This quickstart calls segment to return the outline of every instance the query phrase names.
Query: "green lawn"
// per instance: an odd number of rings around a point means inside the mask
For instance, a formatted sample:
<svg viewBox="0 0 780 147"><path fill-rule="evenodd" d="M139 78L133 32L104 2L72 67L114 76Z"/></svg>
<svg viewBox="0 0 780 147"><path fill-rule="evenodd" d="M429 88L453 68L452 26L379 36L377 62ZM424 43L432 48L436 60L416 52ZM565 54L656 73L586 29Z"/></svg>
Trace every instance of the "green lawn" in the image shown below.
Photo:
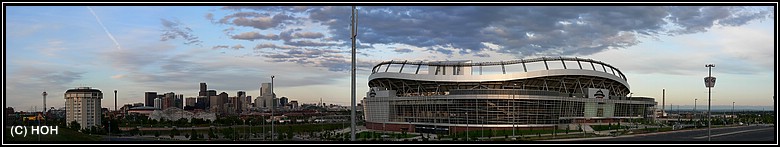
<svg viewBox="0 0 780 147"><path fill-rule="evenodd" d="M401 138L401 139L405 138L409 138L417 136L417 135L407 133L405 134L399 132L395 133L387 133L375 132L366 131L356 134L356 139L360 139L364 138L368 139L375 138L381 138L381 135L388 135L388 138L394 139ZM350 136L350 134L348 133L343 135L345 136L343 137L349 138Z"/></svg>
<svg viewBox="0 0 780 147"><path fill-rule="evenodd" d="M613 130L621 129L625 129L632 128L629 126L624 126L610 125L612 126L608 125L591 125L592 128L596 131Z"/></svg>
<svg viewBox="0 0 780 147"><path fill-rule="evenodd" d="M84 134L79 132L63 128L58 128L57 134L45 135L40 135L40 141L98 141L102 140L102 136ZM13 137L11 137L11 131L4 131L4 139L7 141L39 141L38 135L33 135L29 134L25 137L20 136L16 135Z"/></svg>
<svg viewBox="0 0 780 147"><path fill-rule="evenodd" d="M472 130L468 131L468 136L472 138L477 137L493 137L512 136L513 134L512 130L477 130L471 131ZM514 135L518 136L522 135L525 136L537 136L537 134L554 134L552 133L561 134L566 134L566 130L515 130ZM466 132L462 132L454 135L449 136L454 137L456 136L461 138L466 136ZM570 130L567 132L571 133L576 132L576 130Z"/></svg>

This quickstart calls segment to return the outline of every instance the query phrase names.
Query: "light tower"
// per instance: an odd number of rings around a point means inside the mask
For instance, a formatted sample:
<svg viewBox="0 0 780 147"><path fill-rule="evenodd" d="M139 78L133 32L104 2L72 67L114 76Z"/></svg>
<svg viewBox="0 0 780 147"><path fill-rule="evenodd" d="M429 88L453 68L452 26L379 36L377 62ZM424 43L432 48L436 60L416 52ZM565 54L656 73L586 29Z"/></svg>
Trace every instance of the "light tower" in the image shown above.
<svg viewBox="0 0 780 147"><path fill-rule="evenodd" d="M273 98L275 98L275 95L273 91L274 84L273 80L275 77L276 76L272 76L271 79L271 88L270 86L271 92L272 103L271 106L271 125L272 123L271 132L271 138L273 142L274 140L274 115L275 103L273 103Z"/></svg>
<svg viewBox="0 0 780 147"><path fill-rule="evenodd" d="M716 78L711 76L711 68L716 66L713 65L715 64L709 64L705 65L709 70L708 77L706 77L704 78L705 82L705 85L708 89L708 109L707 113L708 127L708 141L711 141L711 111L711 88L715 86L714 85L716 80Z"/></svg>
<svg viewBox="0 0 780 147"><path fill-rule="evenodd" d="M44 91L42 94L43 98L43 108L44 106L43 111L44 117L46 114L47 109L46 106L46 96L48 95L47 92Z"/></svg>
<svg viewBox="0 0 780 147"><path fill-rule="evenodd" d="M115 96L115 111L117 111L117 91L115 88L114 92Z"/></svg>

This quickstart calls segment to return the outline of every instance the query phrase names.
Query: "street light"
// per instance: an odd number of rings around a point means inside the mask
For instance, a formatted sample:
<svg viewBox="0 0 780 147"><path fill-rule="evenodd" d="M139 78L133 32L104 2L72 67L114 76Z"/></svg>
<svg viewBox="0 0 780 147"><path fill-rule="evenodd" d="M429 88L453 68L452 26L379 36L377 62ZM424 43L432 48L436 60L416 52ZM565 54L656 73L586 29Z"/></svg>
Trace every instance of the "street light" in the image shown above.
<svg viewBox="0 0 780 147"><path fill-rule="evenodd" d="M705 65L709 70L708 75L709 73L708 77L705 77L705 85L708 89L708 109L707 113L708 127L708 141L711 141L711 88L715 86L714 85L716 80L716 78L711 76L711 68L716 66L713 65L715 64L709 64Z"/></svg>
<svg viewBox="0 0 780 147"><path fill-rule="evenodd" d="M272 100L271 109L271 117L270 115L271 121L271 126L272 124L271 131L271 141L274 141L274 134L275 136L274 127L274 117L273 119L275 106L276 105L273 101L273 100L275 97L275 95L273 91L274 87L274 80L275 76L272 76L271 79L271 88L270 86L271 92L271 102Z"/></svg>
<svg viewBox="0 0 780 147"><path fill-rule="evenodd" d="M732 117L731 115L732 120L732 124L734 124L734 119L735 115L734 111L735 113L734 108L734 106L735 102L732 102Z"/></svg>

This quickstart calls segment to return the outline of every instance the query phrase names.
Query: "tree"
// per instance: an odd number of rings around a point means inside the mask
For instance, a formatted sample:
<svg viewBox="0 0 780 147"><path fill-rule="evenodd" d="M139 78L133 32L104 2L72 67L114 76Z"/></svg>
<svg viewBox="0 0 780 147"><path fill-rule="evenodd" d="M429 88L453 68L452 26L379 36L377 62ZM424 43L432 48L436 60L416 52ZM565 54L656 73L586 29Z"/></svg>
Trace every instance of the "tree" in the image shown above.
<svg viewBox="0 0 780 147"><path fill-rule="evenodd" d="M197 140L199 136L199 134L193 129L191 129L191 133L190 131L191 136L190 140Z"/></svg>
<svg viewBox="0 0 780 147"><path fill-rule="evenodd" d="M287 137L287 138L291 140L292 138L293 140L294 134L291 130L289 132L288 130Z"/></svg>
<svg viewBox="0 0 780 147"><path fill-rule="evenodd" d="M208 138L210 139L215 138L216 138L216 134L214 132L213 128L209 128Z"/></svg>
<svg viewBox="0 0 780 147"><path fill-rule="evenodd" d="M234 139L233 131L234 131L232 127L227 127L229 128L226 128L221 131L224 137L222 138L230 139Z"/></svg>
<svg viewBox="0 0 780 147"><path fill-rule="evenodd" d="M74 120L75 121L71 121L69 125L72 130L80 130L81 128L80 124L76 121Z"/></svg>
<svg viewBox="0 0 780 147"><path fill-rule="evenodd" d="M172 127L171 134L174 135L180 135L180 133L176 127L174 127L173 129Z"/></svg>

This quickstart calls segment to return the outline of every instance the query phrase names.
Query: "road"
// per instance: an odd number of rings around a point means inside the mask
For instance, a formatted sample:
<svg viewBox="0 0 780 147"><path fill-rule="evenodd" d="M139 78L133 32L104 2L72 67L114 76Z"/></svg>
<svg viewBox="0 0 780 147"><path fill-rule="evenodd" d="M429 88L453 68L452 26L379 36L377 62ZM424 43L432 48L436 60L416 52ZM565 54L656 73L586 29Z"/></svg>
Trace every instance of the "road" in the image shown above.
<svg viewBox="0 0 780 147"><path fill-rule="evenodd" d="M755 125L751 126L742 126L722 128L715 128L711 129L711 140L714 141L774 141L775 134L774 127L765 125L762 126ZM579 140L598 141L683 141L700 142L707 141L707 128L702 129L690 130L685 130L665 132L645 134L631 135L612 137L604 137L581 139Z"/></svg>

